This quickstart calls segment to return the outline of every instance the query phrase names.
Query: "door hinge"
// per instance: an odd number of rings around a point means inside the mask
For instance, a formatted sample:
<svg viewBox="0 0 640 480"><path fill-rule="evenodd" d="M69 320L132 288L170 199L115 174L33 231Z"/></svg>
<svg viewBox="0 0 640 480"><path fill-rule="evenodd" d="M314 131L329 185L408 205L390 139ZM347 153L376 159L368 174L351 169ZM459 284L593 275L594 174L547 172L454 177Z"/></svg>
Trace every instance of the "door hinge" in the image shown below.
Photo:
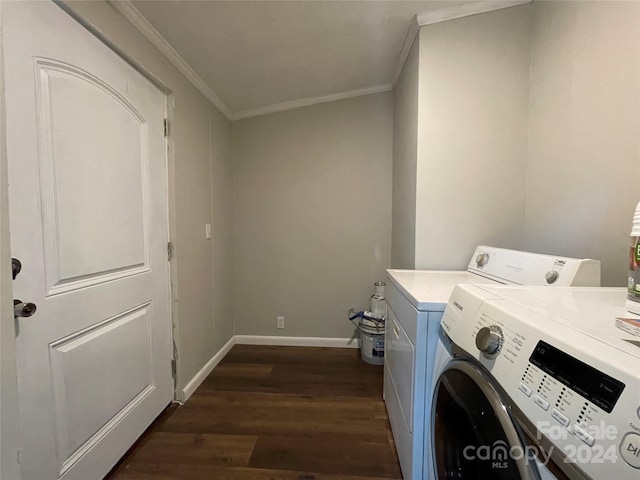
<svg viewBox="0 0 640 480"><path fill-rule="evenodd" d="M177 376L177 363L176 358L172 358L171 361L171 367L172 377L175 379Z"/></svg>
<svg viewBox="0 0 640 480"><path fill-rule="evenodd" d="M173 253L173 249L172 242L168 242L167 247L167 257L169 261L172 259Z"/></svg>
<svg viewBox="0 0 640 480"><path fill-rule="evenodd" d="M164 121L164 137L168 137L169 128L168 125L168 119L165 118Z"/></svg>

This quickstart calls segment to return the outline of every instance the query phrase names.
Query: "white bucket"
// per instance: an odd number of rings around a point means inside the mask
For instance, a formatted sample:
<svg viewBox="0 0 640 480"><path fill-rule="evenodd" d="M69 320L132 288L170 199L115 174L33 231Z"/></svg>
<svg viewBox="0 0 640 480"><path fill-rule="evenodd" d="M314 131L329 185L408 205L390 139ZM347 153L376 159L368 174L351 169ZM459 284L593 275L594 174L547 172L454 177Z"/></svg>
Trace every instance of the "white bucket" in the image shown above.
<svg viewBox="0 0 640 480"><path fill-rule="evenodd" d="M384 362L384 343L385 339L384 326L379 326L372 322L362 318L358 326L361 338L361 359L367 363L375 365L382 365Z"/></svg>

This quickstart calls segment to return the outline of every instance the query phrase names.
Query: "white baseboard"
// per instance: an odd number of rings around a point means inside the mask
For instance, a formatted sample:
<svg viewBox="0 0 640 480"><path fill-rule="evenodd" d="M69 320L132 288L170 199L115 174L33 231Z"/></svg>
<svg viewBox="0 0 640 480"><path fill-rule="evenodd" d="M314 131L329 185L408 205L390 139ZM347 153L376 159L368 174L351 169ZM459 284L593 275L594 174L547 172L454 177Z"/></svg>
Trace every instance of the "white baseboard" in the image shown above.
<svg viewBox="0 0 640 480"><path fill-rule="evenodd" d="M183 390L183 402L186 402L189 398L229 351L236 343L236 336L233 336L205 365L186 385Z"/></svg>
<svg viewBox="0 0 640 480"><path fill-rule="evenodd" d="M347 338L302 337L268 336L240 335L235 335L235 344L252 345L296 346L323 347L352 348L358 348L358 343L357 339Z"/></svg>

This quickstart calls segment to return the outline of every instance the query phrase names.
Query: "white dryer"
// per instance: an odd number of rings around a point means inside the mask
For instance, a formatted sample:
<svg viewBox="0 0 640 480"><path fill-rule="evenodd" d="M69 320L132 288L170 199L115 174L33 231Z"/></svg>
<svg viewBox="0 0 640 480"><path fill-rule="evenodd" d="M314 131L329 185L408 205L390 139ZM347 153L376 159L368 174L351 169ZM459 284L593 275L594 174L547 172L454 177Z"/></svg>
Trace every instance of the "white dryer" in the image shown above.
<svg viewBox="0 0 640 480"><path fill-rule="evenodd" d="M431 407L431 454L433 469L429 477L440 480L509 479L608 479L623 480L640 478L640 340L614 327L616 317L628 316L625 306L626 288L559 288L471 285L460 285L455 288L442 319L433 384L433 399Z"/></svg>
<svg viewBox="0 0 640 480"><path fill-rule="evenodd" d="M420 480L430 478L425 472L430 471L430 455L424 455L424 450L430 451L429 436L428 415L431 397L430 390L435 352L440 321L451 292L456 284L484 282L488 284L571 285L598 286L600 282L600 262L595 260L582 260L503 249L481 245L476 248L466 271L437 271L387 270L389 280L386 293L388 305L385 344L384 397L403 475L405 480Z"/></svg>

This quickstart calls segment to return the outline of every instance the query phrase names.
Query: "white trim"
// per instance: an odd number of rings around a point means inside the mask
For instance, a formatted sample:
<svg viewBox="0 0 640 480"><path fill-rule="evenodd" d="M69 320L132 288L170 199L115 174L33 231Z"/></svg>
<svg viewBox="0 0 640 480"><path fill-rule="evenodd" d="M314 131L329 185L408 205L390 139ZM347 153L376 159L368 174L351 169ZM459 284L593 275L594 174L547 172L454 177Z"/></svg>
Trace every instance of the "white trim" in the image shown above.
<svg viewBox="0 0 640 480"><path fill-rule="evenodd" d="M449 6L432 11L418 14L412 19L393 73L391 84L395 87L415 39L421 27L432 24L473 15L474 15L530 3L534 0L492 0L472 3L456 3Z"/></svg>
<svg viewBox="0 0 640 480"><path fill-rule="evenodd" d="M225 103L221 100L205 82L151 24L135 7L129 0L109 0L110 4L136 26L185 77L227 117L227 119L231 120L232 113Z"/></svg>
<svg viewBox="0 0 640 480"><path fill-rule="evenodd" d="M312 105L340 100L360 96L378 93L392 90L393 86L389 84L374 86L340 93L314 97L309 97L266 106L253 109L245 110L232 114L231 119L233 121L246 118L273 113Z"/></svg>
<svg viewBox="0 0 640 480"><path fill-rule="evenodd" d="M262 345L285 346L329 347L344 348L358 348L358 343L357 339L351 338L335 338L313 337L295 337L273 336L235 335L235 343L241 345Z"/></svg>
<svg viewBox="0 0 640 480"><path fill-rule="evenodd" d="M411 49L419 30L417 15L412 18L412 19L399 56L396 64L392 78L392 85L395 87Z"/></svg>
<svg viewBox="0 0 640 480"><path fill-rule="evenodd" d="M222 347L186 385L183 390L183 397L182 402L186 402L188 399L195 391L236 343L236 336L234 336Z"/></svg>
<svg viewBox="0 0 640 480"><path fill-rule="evenodd" d="M215 93L208 85L135 7L130 0L107 0L110 4L124 16L148 38L173 65L231 121L307 106L392 90L395 86L416 36L421 26L528 3L534 0L493 0L478 2L456 4L430 12L416 15L411 22L394 70L391 83L333 94L322 96L304 98L237 112L232 112L229 108Z"/></svg>
<svg viewBox="0 0 640 480"><path fill-rule="evenodd" d="M446 7L429 12L419 14L416 16L417 22L420 27L431 24L454 19L478 14L524 4L531 3L533 0L491 0L487 1L468 3L456 3Z"/></svg>

